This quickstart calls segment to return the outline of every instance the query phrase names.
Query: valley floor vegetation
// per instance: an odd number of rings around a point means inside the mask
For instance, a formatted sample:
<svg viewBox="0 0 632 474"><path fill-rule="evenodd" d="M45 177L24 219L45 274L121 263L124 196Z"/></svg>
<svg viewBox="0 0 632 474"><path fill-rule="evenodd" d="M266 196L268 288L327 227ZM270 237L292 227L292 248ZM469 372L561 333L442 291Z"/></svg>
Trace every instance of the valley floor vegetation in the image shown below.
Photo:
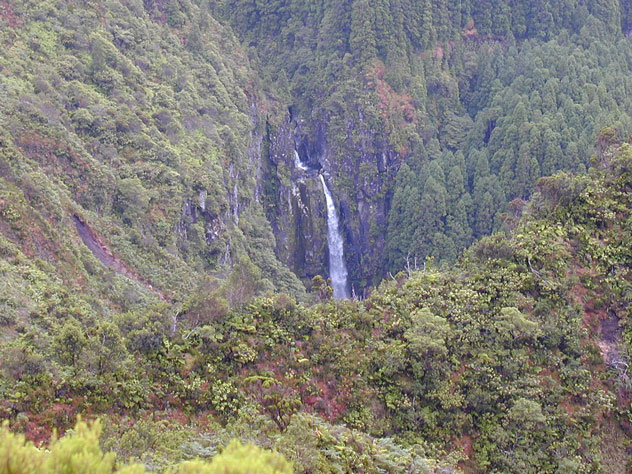
<svg viewBox="0 0 632 474"><path fill-rule="evenodd" d="M296 472L435 472L441 466L458 466L471 472L622 472L629 458L631 382L629 378L632 220L632 147L604 130L600 136L600 150L588 174L575 176L562 173L541 180L520 217L508 216L508 233L487 237L466 252L457 265L447 271L431 267L385 280L365 301L324 300L316 305L305 305L284 294L263 296L217 315L216 294L205 294L183 308L174 332L170 313L159 307L116 315L111 321L66 319L55 325L42 319L3 347L2 411L13 428L42 443L54 428L72 428L76 414L103 415L102 449L159 471L191 458L211 459L235 438L277 451L292 463ZM19 263L20 251L11 247L14 261ZM3 431L5 441L22 444Z"/></svg>
<svg viewBox="0 0 632 474"><path fill-rule="evenodd" d="M364 473L368 474L445 473L624 473L632 471L632 385L629 370L632 341L632 7L625 0L423 0L0 0L0 421L0 473ZM333 300L328 275L327 208L321 182L325 182L338 216L350 286L357 299Z"/></svg>

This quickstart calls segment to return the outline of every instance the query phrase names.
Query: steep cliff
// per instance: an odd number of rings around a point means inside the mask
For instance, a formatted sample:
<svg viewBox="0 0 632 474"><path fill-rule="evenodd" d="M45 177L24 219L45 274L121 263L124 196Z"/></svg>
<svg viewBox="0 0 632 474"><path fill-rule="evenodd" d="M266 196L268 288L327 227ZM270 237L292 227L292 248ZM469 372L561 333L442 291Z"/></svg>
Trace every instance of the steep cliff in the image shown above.
<svg viewBox="0 0 632 474"><path fill-rule="evenodd" d="M268 125L267 170L264 174L264 182L267 190L266 209L277 239L277 254L298 275L306 281L317 275L329 276L329 266L327 240L327 214L324 194L318 178L318 174L325 174L341 221L341 229L345 242L345 258L351 270L351 285L357 294L374 280L376 267L380 265L380 254L366 254L365 249L385 248L386 208L382 192L387 178L388 160L384 151L377 156L372 153L363 153L359 160L354 159L358 149L350 150L348 155L342 156L330 146L327 136L327 128L324 124L314 132L307 131L301 126L306 120L289 116L278 126ZM361 179L362 172L366 173L369 166L372 177ZM381 227L381 231L375 231L376 226ZM299 158L298 166L295 153Z"/></svg>
<svg viewBox="0 0 632 474"><path fill-rule="evenodd" d="M30 209L46 221L49 211L35 195L59 197L57 235L41 224L23 240L36 251L59 244L71 254L85 251L71 216L76 216L97 234L113 256L138 273L140 279L167 295L195 287L210 274L225 280L239 261L251 261L262 274L260 291L275 288L301 295L303 284L316 275L329 275L325 199L316 174L325 174L340 220L351 289L360 296L387 274L432 258L449 264L474 240L501 228L506 214L514 212L531 193L536 179L561 169L579 173L588 166L596 134L604 126L612 126L620 137L632 131L632 89L628 7L617 1L606 7L565 2L527 7L504 1L501 8L482 0L461 1L459 7L438 2L295 1L260 4L235 0L226 2L126 1L66 5L47 2L4 2L2 54L6 164L5 189L27 194L20 216ZM17 211L19 199L5 191L4 198ZM295 166L295 151L308 170ZM13 243L17 234L4 231Z"/></svg>
<svg viewBox="0 0 632 474"><path fill-rule="evenodd" d="M11 287L7 318L15 322L23 318L23 307L40 306L35 314L45 317L50 305L84 318L92 309L98 313L125 310L163 301L176 306L189 299L210 276L226 281L238 263L254 264L255 292L280 289L302 296L304 286L275 256L274 237L262 205L265 116L273 108L246 53L229 28L217 22L206 5L188 4L176 9L163 2L110 1L106 2L3 2L0 35L0 89L2 93L0 151L0 232L6 253L3 257L6 286ZM26 275L19 265L27 257L25 265L40 276L38 290L47 295L42 302L33 294L14 295ZM81 305L58 297L60 285L77 294Z"/></svg>
<svg viewBox="0 0 632 474"><path fill-rule="evenodd" d="M338 202L351 283L358 295L388 274L431 258L449 264L473 241L503 227L503 216L531 194L536 179L561 169L581 173L588 165L596 133L604 126L614 126L621 137L632 131L630 113L630 43L626 36L631 11L621 2L537 2L533 4L471 0L456 3L442 2L293 1L265 4L231 0L214 7L258 56L257 68L289 112L271 136L271 149L291 168L292 146L298 147L302 159L311 162L329 176L331 189ZM276 253L304 278L326 271L322 234L306 250L287 229L297 228L298 217L282 205L268 214L282 243ZM285 199L290 193L291 173L279 178L269 171L268 179L276 179ZM308 235L323 224L314 222ZM313 189L306 200L317 199Z"/></svg>

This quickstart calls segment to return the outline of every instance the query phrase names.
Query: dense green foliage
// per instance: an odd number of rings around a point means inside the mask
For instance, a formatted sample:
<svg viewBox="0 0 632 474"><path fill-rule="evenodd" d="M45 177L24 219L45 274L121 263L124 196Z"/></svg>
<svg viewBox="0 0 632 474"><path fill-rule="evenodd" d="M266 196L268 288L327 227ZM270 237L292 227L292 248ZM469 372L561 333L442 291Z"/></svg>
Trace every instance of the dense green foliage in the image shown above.
<svg viewBox="0 0 632 474"><path fill-rule="evenodd" d="M627 370L630 348L630 281L632 230L632 146L614 144L611 129L600 134L600 152L589 175L560 174L538 181L536 194L524 209L522 218L511 221L511 236L499 234L482 240L449 272L430 268L385 282L364 303L327 301L307 308L284 295L262 297L239 309L225 310L221 317L212 316L217 307L212 295L184 309L175 334L157 307L153 313L126 313L92 328L71 319L47 337L28 332L3 349L5 416L37 438L42 428L67 425L78 411L112 412L104 445L156 468L194 456L211 457L232 437L275 448L293 462L298 472L415 472L457 462L475 472L625 472L627 437L630 431L630 381ZM155 412L156 420L131 423L120 416L146 417L147 409ZM112 356L99 363L109 344L119 344L119 360ZM187 428L174 420L189 420Z"/></svg>
<svg viewBox="0 0 632 474"><path fill-rule="evenodd" d="M275 288L301 295L301 284L276 259L281 259L306 280L327 272L324 246L292 240L286 248L274 242L292 232L293 208L279 202L289 191L287 164L266 161L277 147L279 125L290 107L294 139L330 176L340 204L352 283L359 291L413 262L431 257L453 263L461 250L500 227L509 202L530 196L536 179L561 170L580 171L587 166L595 137L603 126L614 126L623 137L632 131L631 98L630 9L623 1L516 2L305 1L261 2L233 0L221 2L105 2L100 11L88 0L70 8L62 2L8 3L3 36L3 122L10 125L1 141L8 158L5 188L26 194L22 213L33 208L42 220L56 215L58 226L30 222L23 227L39 231L29 240L58 241L76 212L139 277L168 296L198 285L201 272L214 272L223 278L235 262L247 257L263 272L261 290ZM140 289L115 290L103 282L93 290L109 297ZM250 49L242 48L228 24L232 25ZM313 251L323 264L306 263ZM40 209L49 198L58 203L50 209ZM78 252L69 241L58 246ZM11 209L15 223L20 210Z"/></svg>
<svg viewBox="0 0 632 474"><path fill-rule="evenodd" d="M262 58L264 70L281 88L286 83L301 139L328 141L321 163L334 177L335 190L342 203L349 240L348 256L353 284L361 288L401 269L413 259L420 263L430 256L453 263L459 251L501 227L502 216L511 200L530 197L536 180L560 170L577 171L588 166L594 140L601 127L614 126L624 136L632 131L632 58L629 39L630 9L623 1L414 1L310 1L254 2L246 0L227 0L220 10Z"/></svg>
<svg viewBox="0 0 632 474"><path fill-rule="evenodd" d="M632 10L625 0L502 1L320 0L182 0L32 1L0 0L0 389L0 463L18 472L317 472L620 473L631 469L632 385L628 371L632 346L632 146L627 136L632 130ZM326 279L326 230L317 168L328 177L340 214L352 283L367 299L333 302ZM56 442L53 430L71 430L78 416L103 418L103 433L82 423ZM296 170L293 150L312 170ZM283 261L311 285L312 296Z"/></svg>
<svg viewBox="0 0 632 474"><path fill-rule="evenodd" d="M175 13L180 31L152 18L161 12L143 6L142 2L82 2L72 7L63 2L9 2L0 38L4 47L0 56L3 130L0 140L0 206L2 238L19 244L19 251L32 258L37 257L62 270L61 275L74 274L64 282L80 289L85 304L123 309L175 294L180 301L208 273L224 277L238 261L253 261L261 289L279 288L300 295L302 285L274 256L273 236L257 197L256 140L248 138L257 125L255 77L240 46L230 33L196 5ZM115 271L102 275L99 264L76 236L74 217L87 225L89 232L114 255L114 263L96 255ZM23 275L9 265L5 280L19 288ZM32 272L38 272L37 264L30 262ZM196 36L184 42L181 35ZM202 26L205 33L193 34ZM52 271L41 276L50 279Z"/></svg>
<svg viewBox="0 0 632 474"><path fill-rule="evenodd" d="M114 453L103 454L99 445L100 427L99 422L89 426L82 422L78 422L72 433L50 443L47 449L39 449L30 442L26 442L23 436L12 434L5 425L0 432L0 464L3 472L14 474L57 474L61 473L76 474L82 473L91 474L141 474L147 472L142 464L134 464L117 468L116 457ZM247 474L251 473L272 474L292 474L291 465L279 454L265 451L253 445L243 445L237 441L232 441L224 451L213 458L211 462L195 461L187 461L169 470L170 474Z"/></svg>

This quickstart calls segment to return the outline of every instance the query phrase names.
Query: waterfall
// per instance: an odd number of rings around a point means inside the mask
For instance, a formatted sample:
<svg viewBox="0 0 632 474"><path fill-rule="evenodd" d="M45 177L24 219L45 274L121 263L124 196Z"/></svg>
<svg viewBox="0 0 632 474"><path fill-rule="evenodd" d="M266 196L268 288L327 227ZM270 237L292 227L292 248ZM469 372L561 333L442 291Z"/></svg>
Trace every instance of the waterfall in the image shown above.
<svg viewBox="0 0 632 474"><path fill-rule="evenodd" d="M305 164L304 165L300 159L300 158L299 154L297 150L294 150L294 155L295 161L294 159L295 166L296 168L304 171L308 171L310 169Z"/></svg>
<svg viewBox="0 0 632 474"><path fill-rule="evenodd" d="M338 214L331 194L326 184L324 177L321 173L319 176L322 184L326 200L327 210L328 239L330 275L334 293L334 298L339 299L349 298L349 293L347 287L347 268L344 260L343 241L339 226Z"/></svg>

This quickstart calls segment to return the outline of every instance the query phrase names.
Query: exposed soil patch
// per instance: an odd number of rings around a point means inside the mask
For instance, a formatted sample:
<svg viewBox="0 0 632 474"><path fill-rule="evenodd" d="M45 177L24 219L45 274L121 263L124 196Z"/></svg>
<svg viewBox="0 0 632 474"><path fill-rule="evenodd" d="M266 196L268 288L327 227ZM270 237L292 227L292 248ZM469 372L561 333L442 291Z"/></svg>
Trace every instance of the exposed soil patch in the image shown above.
<svg viewBox="0 0 632 474"><path fill-rule="evenodd" d="M626 452L626 448L625 435L615 420L610 419L605 422L602 433L603 433L604 441L602 445L604 468L603 472L611 474L623 474L628 473L630 451Z"/></svg>
<svg viewBox="0 0 632 474"><path fill-rule="evenodd" d="M612 313L602 320L601 325L601 329L602 339L607 342L610 343L616 342L618 339L620 330L619 325L619 321L615 314Z"/></svg>
<svg viewBox="0 0 632 474"><path fill-rule="evenodd" d="M115 265L115 258L104 243L100 241L96 234L92 230L83 220L76 215L73 215L73 220L77 230L84 243L103 264L109 268L116 270Z"/></svg>
<svg viewBox="0 0 632 474"><path fill-rule="evenodd" d="M601 350L604 361L608 366L616 366L620 359L617 346L621 335L621 329L619 326L619 320L614 312L607 312L605 317L601 320L600 329L601 338L598 344Z"/></svg>
<svg viewBox="0 0 632 474"><path fill-rule="evenodd" d="M108 247L85 221L75 214L73 220L78 233L84 243L101 263L112 270L129 278L140 282L149 289L164 300L164 296L156 290L148 283L144 281L124 262L120 258L116 257Z"/></svg>

